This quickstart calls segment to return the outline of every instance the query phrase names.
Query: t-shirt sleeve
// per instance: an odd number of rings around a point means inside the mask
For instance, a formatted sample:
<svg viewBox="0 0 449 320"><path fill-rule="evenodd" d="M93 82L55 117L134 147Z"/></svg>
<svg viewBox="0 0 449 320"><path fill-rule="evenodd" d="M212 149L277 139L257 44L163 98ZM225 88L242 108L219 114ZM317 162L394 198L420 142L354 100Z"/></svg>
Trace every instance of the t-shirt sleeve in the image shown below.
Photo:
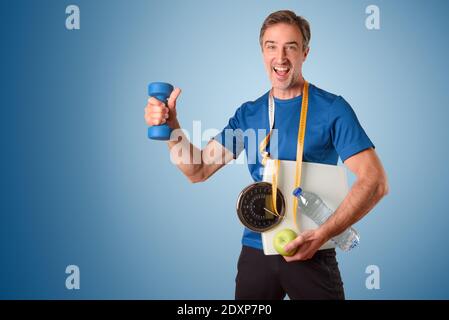
<svg viewBox="0 0 449 320"><path fill-rule="evenodd" d="M356 114L350 105L339 95L330 107L329 118L331 129L331 136L333 144L342 161L343 162L350 157L366 149L375 147L365 132L357 118Z"/></svg>
<svg viewBox="0 0 449 320"><path fill-rule="evenodd" d="M233 153L235 159L237 159L240 154L244 148L244 142L242 124L242 106L236 110L234 116L229 119L228 123L220 133L216 135L213 139L220 143L227 149Z"/></svg>

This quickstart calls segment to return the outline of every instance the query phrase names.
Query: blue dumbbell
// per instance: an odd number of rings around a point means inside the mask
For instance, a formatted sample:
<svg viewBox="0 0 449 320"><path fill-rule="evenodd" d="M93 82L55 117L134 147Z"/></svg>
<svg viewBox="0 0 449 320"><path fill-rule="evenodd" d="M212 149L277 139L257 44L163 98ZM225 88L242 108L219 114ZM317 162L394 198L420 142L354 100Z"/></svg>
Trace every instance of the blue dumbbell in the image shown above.
<svg viewBox="0 0 449 320"><path fill-rule="evenodd" d="M170 95L173 90L173 86L167 83L159 82L154 82L149 84L148 89L148 95L155 98L164 103L168 106L167 101ZM152 126L148 128L148 138L155 140L169 140L172 129L166 124Z"/></svg>

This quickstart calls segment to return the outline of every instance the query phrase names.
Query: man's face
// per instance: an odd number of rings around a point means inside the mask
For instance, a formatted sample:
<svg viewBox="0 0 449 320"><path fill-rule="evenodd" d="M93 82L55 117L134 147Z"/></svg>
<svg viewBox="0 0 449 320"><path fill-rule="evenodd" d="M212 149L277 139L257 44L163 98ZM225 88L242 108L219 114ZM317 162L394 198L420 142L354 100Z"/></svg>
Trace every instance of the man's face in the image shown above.
<svg viewBox="0 0 449 320"><path fill-rule="evenodd" d="M283 23L279 23L269 27L265 31L262 41L262 49L265 66L273 88L279 90L286 90L291 89L298 84L298 80L302 78L302 65L305 60L308 53L308 49L304 51L303 46L302 35L300 31L296 26Z"/></svg>

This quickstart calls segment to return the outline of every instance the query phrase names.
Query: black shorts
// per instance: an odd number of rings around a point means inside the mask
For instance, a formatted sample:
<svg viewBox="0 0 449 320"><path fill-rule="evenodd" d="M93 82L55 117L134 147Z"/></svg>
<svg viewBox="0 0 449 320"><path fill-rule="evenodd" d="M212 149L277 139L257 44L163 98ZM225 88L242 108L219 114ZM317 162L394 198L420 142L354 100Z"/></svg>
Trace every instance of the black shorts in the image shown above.
<svg viewBox="0 0 449 320"><path fill-rule="evenodd" d="M284 299L287 294L290 299L327 299L340 300L345 298L343 286L337 262L335 249L331 249L319 250L311 259L303 261L287 262L281 255L265 255L262 250L246 246L243 246L237 265L238 271L236 278L236 284L235 297L237 300L246 299Z"/></svg>

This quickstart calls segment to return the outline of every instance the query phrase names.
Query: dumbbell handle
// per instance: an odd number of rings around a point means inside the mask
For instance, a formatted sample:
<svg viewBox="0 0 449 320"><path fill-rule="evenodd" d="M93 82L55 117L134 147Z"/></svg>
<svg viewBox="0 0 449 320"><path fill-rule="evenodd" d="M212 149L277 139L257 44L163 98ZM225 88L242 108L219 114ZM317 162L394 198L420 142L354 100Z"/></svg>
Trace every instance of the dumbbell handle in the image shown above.
<svg viewBox="0 0 449 320"><path fill-rule="evenodd" d="M172 85L167 83L161 82L154 82L149 84L148 89L148 95L157 99L167 105L168 98L173 90L174 89ZM169 140L172 129L166 124L151 126L148 129L148 138L155 140Z"/></svg>

